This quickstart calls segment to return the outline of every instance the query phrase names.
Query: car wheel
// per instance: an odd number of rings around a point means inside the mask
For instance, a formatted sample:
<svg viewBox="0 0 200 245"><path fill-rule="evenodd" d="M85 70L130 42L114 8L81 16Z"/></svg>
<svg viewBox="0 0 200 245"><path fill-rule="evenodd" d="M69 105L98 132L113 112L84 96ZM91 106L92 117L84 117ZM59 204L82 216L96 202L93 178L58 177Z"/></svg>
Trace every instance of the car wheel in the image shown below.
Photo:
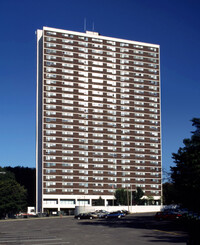
<svg viewBox="0 0 200 245"><path fill-rule="evenodd" d="M93 219L93 217L90 217L90 219Z"/></svg>
<svg viewBox="0 0 200 245"><path fill-rule="evenodd" d="M119 215L118 217L120 220L121 216L121 215Z"/></svg>
<svg viewBox="0 0 200 245"><path fill-rule="evenodd" d="M80 220L80 217L79 217L76 219Z"/></svg>

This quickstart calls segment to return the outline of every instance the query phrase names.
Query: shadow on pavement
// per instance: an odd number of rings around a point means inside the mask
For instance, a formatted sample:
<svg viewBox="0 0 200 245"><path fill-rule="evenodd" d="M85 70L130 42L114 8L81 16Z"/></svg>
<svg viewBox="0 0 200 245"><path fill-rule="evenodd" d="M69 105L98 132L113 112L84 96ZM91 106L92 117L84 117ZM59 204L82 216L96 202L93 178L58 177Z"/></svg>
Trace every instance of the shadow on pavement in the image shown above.
<svg viewBox="0 0 200 245"><path fill-rule="evenodd" d="M185 228L180 222L172 221L157 221L154 219L154 215L138 215L132 214L134 215L129 215L124 218L120 219L114 219L110 220L102 219L87 221L79 221L80 226L81 225L94 226L106 226L112 228L116 228L118 227L123 228L144 229L149 230L151 231L151 235L144 235L144 237L148 238L149 242L153 242L156 243L160 242L173 243L185 243L185 245L188 238L187 233Z"/></svg>

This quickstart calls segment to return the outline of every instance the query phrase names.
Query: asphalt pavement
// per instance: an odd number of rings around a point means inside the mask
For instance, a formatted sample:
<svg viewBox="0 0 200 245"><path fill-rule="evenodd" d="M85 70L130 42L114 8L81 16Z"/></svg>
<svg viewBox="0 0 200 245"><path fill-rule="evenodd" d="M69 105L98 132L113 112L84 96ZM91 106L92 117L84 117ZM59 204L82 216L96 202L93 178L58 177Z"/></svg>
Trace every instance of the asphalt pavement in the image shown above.
<svg viewBox="0 0 200 245"><path fill-rule="evenodd" d="M136 245L156 245L178 244L181 245L186 245L187 235L183 228L173 222L165 221L155 221L153 215L154 214L131 214L122 219L110 220L101 219L89 220L75 220L72 216L62 217L34 218L11 220L0 220L0 245L61 245L65 244L74 245L130 245Z"/></svg>

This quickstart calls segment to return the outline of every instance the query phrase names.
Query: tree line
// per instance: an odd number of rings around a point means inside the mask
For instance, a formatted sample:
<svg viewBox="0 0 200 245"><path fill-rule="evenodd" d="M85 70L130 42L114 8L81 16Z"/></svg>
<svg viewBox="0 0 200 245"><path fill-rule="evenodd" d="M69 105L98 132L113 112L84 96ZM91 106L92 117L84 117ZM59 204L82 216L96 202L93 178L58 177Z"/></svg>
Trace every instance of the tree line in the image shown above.
<svg viewBox="0 0 200 245"><path fill-rule="evenodd" d="M8 167L0 168L0 217L11 216L14 214L18 213L20 211L26 211L27 206L35 206L35 198L36 178L35 174L36 174L35 168L22 167L18 166L16 167Z"/></svg>

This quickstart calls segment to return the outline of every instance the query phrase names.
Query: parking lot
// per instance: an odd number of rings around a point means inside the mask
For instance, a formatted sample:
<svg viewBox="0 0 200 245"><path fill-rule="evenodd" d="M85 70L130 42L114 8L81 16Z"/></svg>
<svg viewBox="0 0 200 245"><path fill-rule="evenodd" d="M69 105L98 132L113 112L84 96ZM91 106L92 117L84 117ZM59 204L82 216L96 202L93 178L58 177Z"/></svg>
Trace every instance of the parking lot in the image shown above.
<svg viewBox="0 0 200 245"><path fill-rule="evenodd" d="M100 219L86 220L76 220L73 216L63 217L34 218L11 220L0 220L0 245L16 244L25 245L37 245L41 244L42 245L46 244L51 245L69 244L74 245L106 245L113 244L117 245L128 244L142 245L151 244L158 245L165 244L180 244L178 245L186 244L187 234L178 226L174 223L169 221L155 221L153 214L132 214L121 219L111 220Z"/></svg>

